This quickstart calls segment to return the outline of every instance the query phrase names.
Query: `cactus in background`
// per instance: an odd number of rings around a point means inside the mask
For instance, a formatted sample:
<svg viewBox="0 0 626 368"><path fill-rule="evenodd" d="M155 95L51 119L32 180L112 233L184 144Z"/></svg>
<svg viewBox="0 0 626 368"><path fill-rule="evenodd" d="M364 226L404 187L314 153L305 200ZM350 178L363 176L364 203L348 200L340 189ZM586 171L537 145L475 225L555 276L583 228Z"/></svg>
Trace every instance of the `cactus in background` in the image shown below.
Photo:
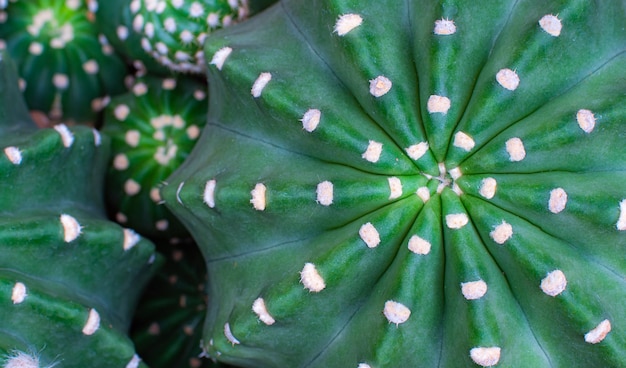
<svg viewBox="0 0 626 368"><path fill-rule="evenodd" d="M5 53L0 53L0 177L1 208L0 214L0 366L4 368L29 367L144 367L127 333L140 293L157 267L154 246L131 230L125 229L106 219L103 198L103 182L109 155L109 139L91 128L80 126L72 128L62 125L39 130L31 119L19 90L16 69Z"/></svg>
<svg viewBox="0 0 626 368"><path fill-rule="evenodd" d="M221 361L249 367L572 367L618 367L626 364L626 129L626 37L623 2L553 1L396 1L286 0L245 22L212 34L205 45L209 80L209 118L203 134L186 162L172 175L161 192L167 206L183 221L201 247L209 269L209 305L204 340L207 353Z"/></svg>
<svg viewBox="0 0 626 368"><path fill-rule="evenodd" d="M210 360L202 359L201 339L206 310L206 267L197 247L194 243L182 243L174 245L165 244L161 250L167 261L146 289L139 304L131 332L131 336L137 347L137 351L151 368L194 368L215 366Z"/></svg>
<svg viewBox="0 0 626 368"><path fill-rule="evenodd" d="M112 161L108 171L105 189L112 217L125 226L131 227L143 235L154 238L165 239L176 237L188 237L187 231L162 203L159 192L160 187L164 181L185 159L193 147L206 121L207 113L207 87L205 83L184 75L165 78L147 76L138 78L127 93L114 97L105 110L103 130L112 140Z"/></svg>
<svg viewBox="0 0 626 368"><path fill-rule="evenodd" d="M109 2L102 1L98 3L97 19L104 32L121 41L120 49L135 62L135 66L141 69L145 67L148 71L160 73L162 68L154 67L154 61L172 71L199 74L204 73L205 63L202 47L206 35L217 29L245 19L249 14L247 0L187 0L165 1L115 0Z"/></svg>
<svg viewBox="0 0 626 368"><path fill-rule="evenodd" d="M75 123L97 125L101 109L105 106L111 96L125 91L124 80L127 74L127 66L115 52L104 36L98 32L92 20L93 14L84 1L64 1L46 0L24 1L0 1L0 32L1 48L6 48L18 66L22 89L29 109L43 113L53 122Z"/></svg>

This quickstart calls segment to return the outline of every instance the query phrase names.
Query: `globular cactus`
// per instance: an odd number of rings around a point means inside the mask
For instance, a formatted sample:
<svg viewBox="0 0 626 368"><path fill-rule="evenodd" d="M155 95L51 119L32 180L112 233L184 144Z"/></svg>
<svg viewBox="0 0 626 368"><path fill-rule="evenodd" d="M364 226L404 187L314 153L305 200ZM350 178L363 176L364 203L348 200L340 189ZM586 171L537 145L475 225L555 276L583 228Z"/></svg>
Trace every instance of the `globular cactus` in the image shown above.
<svg viewBox="0 0 626 368"><path fill-rule="evenodd" d="M203 352L201 342L207 302L206 293L206 265L196 245L192 243L180 243L174 245L166 244L160 249L165 256L165 263L148 286L140 301L133 324L131 336L141 357L152 368L189 368L214 367L214 363L207 359L203 359Z"/></svg>
<svg viewBox="0 0 626 368"><path fill-rule="evenodd" d="M43 0L27 1L0 1L0 49L6 49L17 64L24 96L30 110L40 112L54 123L58 122L97 125L100 111L111 96L125 91L124 80L127 74L127 66L109 43L105 36L100 33L94 23L92 10L84 0L69 1Z"/></svg>
<svg viewBox="0 0 626 368"><path fill-rule="evenodd" d="M39 130L31 119L19 90L16 71L4 52L0 54L0 184L0 364L2 368L69 367L144 367L127 333L139 295L160 262L152 243L108 220L104 214L103 181L109 154L109 139L94 129L82 126L72 128L62 125Z"/></svg>
<svg viewBox="0 0 626 368"><path fill-rule="evenodd" d="M624 2L554 1L398 1L286 0L248 21L213 34L206 41L210 95L208 124L187 161L170 177L162 192L166 204L187 226L203 250L209 272L209 306L204 340L208 355L223 361L249 367L623 367L626 363L626 128L626 39Z"/></svg>
<svg viewBox="0 0 626 368"><path fill-rule="evenodd" d="M163 204L158 190L165 180L185 159L193 147L206 121L207 115L207 84L185 75L162 77L148 75L136 79L129 92L114 97L105 110L103 126L103 132L111 138L112 161L109 167L106 179L106 191L111 217L116 219L120 223L154 239L188 238L188 232Z"/></svg>
<svg viewBox="0 0 626 368"><path fill-rule="evenodd" d="M103 7L99 12L100 23L107 28L110 34L113 28L118 38L122 40L131 40L124 49L139 65L150 66L153 62L145 62L147 57L172 71L198 74L204 72L205 62L202 48L204 40L208 34L217 29L245 19L249 12L246 0L186 0L164 1L126 0L116 0L109 2L99 2Z"/></svg>

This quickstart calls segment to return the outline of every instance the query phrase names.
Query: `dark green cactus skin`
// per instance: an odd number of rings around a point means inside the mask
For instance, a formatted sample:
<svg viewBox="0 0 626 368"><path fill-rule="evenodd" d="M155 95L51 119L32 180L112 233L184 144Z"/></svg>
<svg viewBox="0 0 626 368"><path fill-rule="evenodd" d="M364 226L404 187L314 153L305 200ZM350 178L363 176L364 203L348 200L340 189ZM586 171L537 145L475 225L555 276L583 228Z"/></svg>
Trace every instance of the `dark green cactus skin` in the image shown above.
<svg viewBox="0 0 626 368"><path fill-rule="evenodd" d="M112 161L108 170L106 185L107 200L110 208L111 216L124 225L134 229L145 236L161 239L188 237L188 232L163 204L158 190L165 180L185 159L193 147L206 121L207 111L207 88L206 83L184 75L166 77L147 76L138 78L127 93L114 97L105 110L103 130L112 140Z"/></svg>
<svg viewBox="0 0 626 368"><path fill-rule="evenodd" d="M623 2L553 1L310 1L286 0L243 23L215 33L206 42L210 94L208 123L192 154L161 191L167 205L185 223L203 251L209 272L209 305L204 341L208 354L219 360L248 367L623 367L626 363L626 150L626 51L625 9Z"/></svg>
<svg viewBox="0 0 626 368"><path fill-rule="evenodd" d="M127 72L127 66L115 52L104 36L99 33L92 20L93 15L84 0L76 1L34 0L36 1L8 1L0 12L0 40L17 64L25 98L29 109L42 112L54 122L75 123L97 125L100 110L105 106L109 97L125 90L124 82Z"/></svg>
<svg viewBox="0 0 626 368"><path fill-rule="evenodd" d="M7 58L7 54L0 53L0 178L1 207L0 215L0 367L47 367L55 365L62 367L144 367L127 333L139 295L160 262L152 243L108 220L104 211L103 189L104 177L109 156L109 139L92 128L81 126L71 128L61 125L40 130L29 117L26 105L19 92L16 69Z"/></svg>
<svg viewBox="0 0 626 368"><path fill-rule="evenodd" d="M138 306L132 329L131 336L140 355L151 368L194 368L215 366L209 359L203 359L201 344L203 327L206 311L206 266L197 246L192 243L182 243L174 245L165 244L161 250L167 261L148 286Z"/></svg>

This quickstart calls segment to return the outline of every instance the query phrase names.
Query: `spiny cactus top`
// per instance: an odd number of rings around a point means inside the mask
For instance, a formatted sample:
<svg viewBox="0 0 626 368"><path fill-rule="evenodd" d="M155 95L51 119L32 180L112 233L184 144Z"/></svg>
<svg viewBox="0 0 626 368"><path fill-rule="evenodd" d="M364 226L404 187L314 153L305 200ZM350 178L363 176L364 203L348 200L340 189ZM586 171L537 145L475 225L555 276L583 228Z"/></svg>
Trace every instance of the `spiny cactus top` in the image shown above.
<svg viewBox="0 0 626 368"><path fill-rule="evenodd" d="M55 121L97 124L97 114L107 102L108 97L126 90L123 82L127 72L126 65L109 44L106 38L98 32L92 20L93 15L84 0L32 0L8 1L0 1L0 48L6 48L18 65L23 93L30 109L42 112Z"/></svg>
<svg viewBox="0 0 626 368"><path fill-rule="evenodd" d="M134 308L142 290L155 270L155 249L150 242L106 219L103 201L103 181L109 154L109 139L91 128L80 126L72 128L62 125L39 130L29 118L26 106L19 92L16 71L6 58L6 54L0 53L0 187L0 358L0 366L4 368L29 367L107 367L134 368L143 366L127 333Z"/></svg>
<svg viewBox="0 0 626 368"><path fill-rule="evenodd" d="M170 179L162 192L167 204L185 222L202 247L209 265L210 301L204 342L209 355L221 360L251 367L518 367L623 366L626 361L626 137L626 34L623 2L555 1L313 1L287 0L248 21L208 37L205 53L209 62L210 109L208 124L189 159Z"/></svg>
<svg viewBox="0 0 626 368"><path fill-rule="evenodd" d="M208 33L246 18L249 12L246 0L174 0L170 1L158 0L116 0L117 7L112 4L103 4L103 16L99 16L102 24L109 28L115 27L115 31L119 39L125 40L130 37L132 44L145 54L148 58L152 58L160 64L174 71L181 72L202 73L205 69L205 63L202 45ZM116 24L112 22L110 16L115 14L124 22ZM137 55L137 49L128 51L131 55L138 56L138 60L143 64L144 57Z"/></svg>
<svg viewBox="0 0 626 368"><path fill-rule="evenodd" d="M128 92L114 97L105 111L103 127L103 132L112 138L112 160L107 176L106 192L112 216L125 226L131 227L143 235L155 238L168 239L175 237L188 237L187 231L163 204L159 192L159 188L167 178L186 158L194 145L206 121L207 113L207 88L205 83L185 75L163 77L147 76L138 78Z"/></svg>

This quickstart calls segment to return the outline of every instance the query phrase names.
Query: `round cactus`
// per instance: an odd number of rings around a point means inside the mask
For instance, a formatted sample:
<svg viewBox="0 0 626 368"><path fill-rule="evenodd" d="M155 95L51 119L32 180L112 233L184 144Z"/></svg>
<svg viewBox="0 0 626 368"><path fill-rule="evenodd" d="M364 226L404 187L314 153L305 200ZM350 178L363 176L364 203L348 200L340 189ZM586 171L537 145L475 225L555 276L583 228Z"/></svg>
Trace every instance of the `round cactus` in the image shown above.
<svg viewBox="0 0 626 368"><path fill-rule="evenodd" d="M111 216L124 225L132 228L145 236L162 239L188 236L187 231L162 203L159 192L159 188L167 177L181 164L188 155L196 141L206 121L207 113L207 88L205 83L184 75L166 78L147 76L138 78L129 92L114 97L105 110L103 132L112 138L112 160L107 176L106 190Z"/></svg>
<svg viewBox="0 0 626 368"><path fill-rule="evenodd" d="M554 1L320 1L286 0L249 20L210 35L206 44L210 95L208 124L187 161L171 176L161 193L167 205L185 223L202 249L209 269L209 304L204 340L208 354L222 361L249 367L528 367L622 367L626 361L626 159L625 131L626 57L625 9L622 2Z"/></svg>
<svg viewBox="0 0 626 368"><path fill-rule="evenodd" d="M0 365L4 368L29 367L117 367L135 368L144 366L127 334L139 295L160 262L155 256L154 245L134 232L108 220L105 216L102 185L109 156L109 140L94 129L82 126L72 128L62 125L39 130L31 119L18 88L17 73L4 52L0 56L0 161L0 197L2 203L0 225L0 339Z"/></svg>
<svg viewBox="0 0 626 368"><path fill-rule="evenodd" d="M162 248L166 259L165 263L148 286L140 301L134 321L131 336L137 347L137 350L147 364L154 368L194 368L214 366L210 360L205 359L201 345L202 333L206 310L206 267L197 247L194 243L182 243L174 245L167 244Z"/></svg>
<svg viewBox="0 0 626 368"><path fill-rule="evenodd" d="M92 20L93 14L85 2L81 0L73 1L36 0L32 1L0 1L0 48L6 48L18 66L22 89L29 109L42 113L54 122L75 123L97 125L100 111L107 103L109 96L125 91L124 80L127 73L127 66L115 52L104 36L99 33Z"/></svg>

